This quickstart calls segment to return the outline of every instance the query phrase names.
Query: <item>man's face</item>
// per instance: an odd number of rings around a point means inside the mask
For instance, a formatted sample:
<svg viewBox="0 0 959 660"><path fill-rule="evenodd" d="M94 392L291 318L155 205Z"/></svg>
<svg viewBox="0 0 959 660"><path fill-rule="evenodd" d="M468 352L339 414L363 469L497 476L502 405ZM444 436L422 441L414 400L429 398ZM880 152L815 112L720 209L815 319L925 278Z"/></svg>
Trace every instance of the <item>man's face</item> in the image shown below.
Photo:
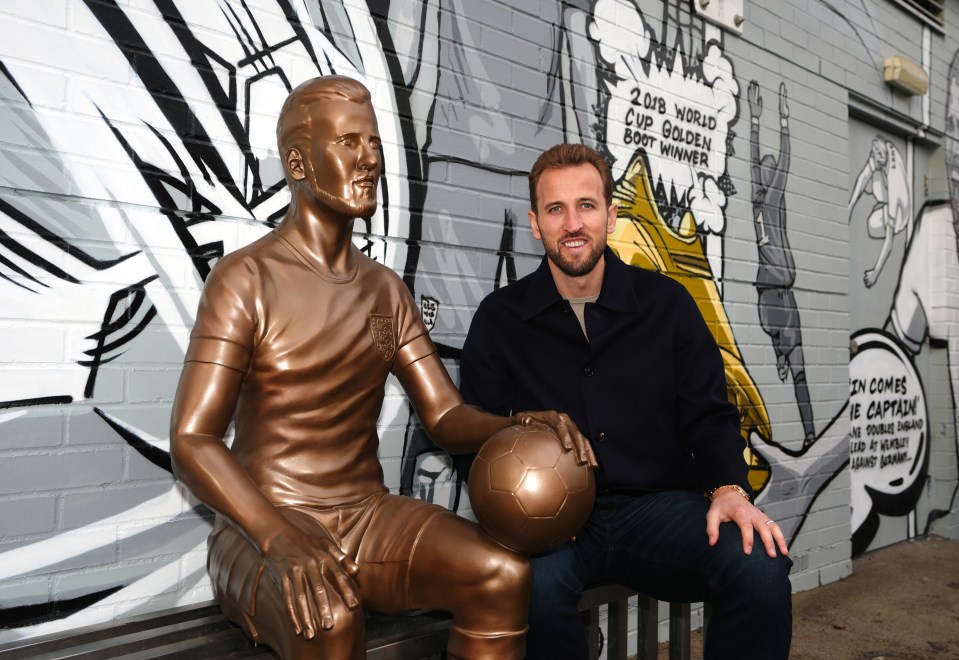
<svg viewBox="0 0 959 660"><path fill-rule="evenodd" d="M371 104L344 100L324 100L316 104L312 125L312 135L309 147L310 153L305 155L305 175L314 197L322 204L339 214L353 218L372 216L376 209L376 191L381 172L380 139L375 115Z"/></svg>
<svg viewBox="0 0 959 660"><path fill-rule="evenodd" d="M542 242L548 258L562 273L570 277L579 277L590 273L599 261L607 244L607 235L615 229L617 204L605 205L602 179L598 171L589 163L560 169L548 169L542 173L536 187L538 208L528 212L534 236Z"/></svg>

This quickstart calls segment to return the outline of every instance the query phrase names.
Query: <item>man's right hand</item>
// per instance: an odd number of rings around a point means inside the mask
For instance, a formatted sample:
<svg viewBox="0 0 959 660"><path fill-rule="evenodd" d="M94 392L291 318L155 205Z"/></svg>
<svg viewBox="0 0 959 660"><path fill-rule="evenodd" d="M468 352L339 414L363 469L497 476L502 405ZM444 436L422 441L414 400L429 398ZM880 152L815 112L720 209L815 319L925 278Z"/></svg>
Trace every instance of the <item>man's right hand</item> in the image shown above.
<svg viewBox="0 0 959 660"><path fill-rule="evenodd" d="M550 427L557 436L567 451L574 450L578 463L587 464L592 468L598 467L598 463L592 448L588 440L579 430L575 423L567 414L554 411L526 411L514 414L513 419L523 426L528 426L534 422L540 422Z"/></svg>
<svg viewBox="0 0 959 660"><path fill-rule="evenodd" d="M358 587L353 579L360 570L355 561L344 552L332 538L307 534L290 524L270 538L261 549L267 571L282 594L286 609L297 635L312 639L320 626L323 630L332 630L334 623L334 611L338 601L353 611L360 603Z"/></svg>

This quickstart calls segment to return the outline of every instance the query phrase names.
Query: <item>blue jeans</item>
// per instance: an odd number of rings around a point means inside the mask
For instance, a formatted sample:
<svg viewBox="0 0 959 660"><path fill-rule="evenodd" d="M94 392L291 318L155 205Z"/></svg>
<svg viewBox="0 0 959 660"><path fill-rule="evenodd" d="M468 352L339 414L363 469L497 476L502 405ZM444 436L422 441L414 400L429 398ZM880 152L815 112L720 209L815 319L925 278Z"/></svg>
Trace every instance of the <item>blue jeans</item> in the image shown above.
<svg viewBox="0 0 959 660"><path fill-rule="evenodd" d="M769 558L757 535L751 555L743 554L741 531L733 522L721 525L717 546L708 546L705 517L709 504L702 494L688 491L666 491L636 495L598 495L593 512L574 540L553 551L532 557L533 581L527 649L527 659L587 658L587 637L577 607L584 586L601 581L618 582L660 600L674 602L710 601L713 609L705 645L705 659L775 659L788 657L792 625L791 586L787 575L793 562L787 557Z"/></svg>

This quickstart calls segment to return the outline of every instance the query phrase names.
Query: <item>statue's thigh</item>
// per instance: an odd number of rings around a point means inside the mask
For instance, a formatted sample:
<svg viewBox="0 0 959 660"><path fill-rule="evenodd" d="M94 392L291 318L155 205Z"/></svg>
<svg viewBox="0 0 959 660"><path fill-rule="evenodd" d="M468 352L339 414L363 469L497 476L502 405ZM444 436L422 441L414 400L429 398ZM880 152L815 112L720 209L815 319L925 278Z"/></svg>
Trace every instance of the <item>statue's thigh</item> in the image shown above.
<svg viewBox="0 0 959 660"><path fill-rule="evenodd" d="M333 607L334 625L331 631L316 630L312 640L297 634L287 610L282 593L265 570L262 558L258 550L227 522L218 519L208 542L208 565L219 605L229 619L244 628L248 636L256 642L270 646L283 658L362 658L365 653L365 626L362 606L352 611L344 607ZM288 517L302 529L311 525L295 513Z"/></svg>
<svg viewBox="0 0 959 660"><path fill-rule="evenodd" d="M353 530L344 537L345 545L357 548L356 560L361 569L357 578L365 605L370 609L385 613L406 612L416 608L409 598L410 560L431 520L437 516L455 516L449 511L436 505L407 497L386 494L378 500L372 515L364 529ZM435 579L443 579L440 574Z"/></svg>

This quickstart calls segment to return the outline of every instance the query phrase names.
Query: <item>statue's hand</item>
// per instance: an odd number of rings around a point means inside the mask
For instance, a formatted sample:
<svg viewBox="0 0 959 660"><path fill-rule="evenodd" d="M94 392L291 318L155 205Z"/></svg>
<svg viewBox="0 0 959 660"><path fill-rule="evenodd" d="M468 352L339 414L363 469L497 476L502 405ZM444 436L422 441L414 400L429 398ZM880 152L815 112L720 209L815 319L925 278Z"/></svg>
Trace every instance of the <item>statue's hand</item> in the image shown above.
<svg viewBox="0 0 959 660"><path fill-rule="evenodd" d="M599 466L592 448L588 440L579 430L576 425L567 414L554 411L525 411L514 414L513 419L523 426L528 426L534 422L540 422L550 427L557 436L567 451L571 450L575 452L579 464L587 464L594 469Z"/></svg>
<svg viewBox="0 0 959 660"><path fill-rule="evenodd" d="M297 634L311 640L316 633L318 624L323 630L330 630L334 624L333 613L339 602L352 610L359 606L360 601L358 588L353 578L358 573L359 567L338 545L330 536L318 536L308 534L289 524L268 540L262 551L267 571L281 592L287 612Z"/></svg>

